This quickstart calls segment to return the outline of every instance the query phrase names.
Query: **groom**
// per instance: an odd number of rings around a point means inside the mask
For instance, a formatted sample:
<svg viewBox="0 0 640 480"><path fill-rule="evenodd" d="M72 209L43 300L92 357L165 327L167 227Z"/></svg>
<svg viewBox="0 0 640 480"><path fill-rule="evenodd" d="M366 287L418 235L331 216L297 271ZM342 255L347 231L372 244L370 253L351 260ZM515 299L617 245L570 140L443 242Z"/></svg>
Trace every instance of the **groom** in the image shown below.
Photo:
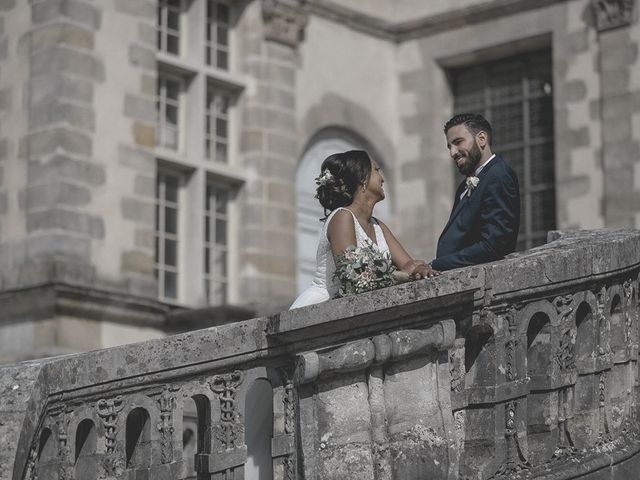
<svg viewBox="0 0 640 480"><path fill-rule="evenodd" d="M500 156L491 152L492 129L490 124L483 116L476 114L459 114L450 119L444 127L449 154L460 172L467 177L459 186L456 192L450 217L438 241L436 257L431 263L431 269L441 271L498 260L515 250L520 218L520 206L518 181L514 172ZM431 276L427 271L421 276Z"/></svg>

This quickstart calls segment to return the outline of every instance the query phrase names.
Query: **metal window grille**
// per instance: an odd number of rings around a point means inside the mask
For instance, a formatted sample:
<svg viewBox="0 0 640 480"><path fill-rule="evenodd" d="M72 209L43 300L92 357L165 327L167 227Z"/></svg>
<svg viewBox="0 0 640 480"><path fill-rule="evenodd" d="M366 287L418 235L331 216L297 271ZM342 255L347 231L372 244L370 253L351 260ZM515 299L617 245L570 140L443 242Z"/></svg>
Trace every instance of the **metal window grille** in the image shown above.
<svg viewBox="0 0 640 480"><path fill-rule="evenodd" d="M211 304L223 304L227 303L228 279L228 229L229 223L228 208L229 192L227 188L214 184L207 184L204 209L205 217L204 248L204 286L207 302Z"/></svg>
<svg viewBox="0 0 640 480"><path fill-rule="evenodd" d="M229 133L229 113L230 95L224 92L210 87L207 90L207 99L205 125L205 157L211 160L222 163L227 163L228 159Z"/></svg>
<svg viewBox="0 0 640 480"><path fill-rule="evenodd" d="M182 14L184 10L184 5L183 0L159 0L157 12L157 46L160 51L172 54L178 55L180 50L180 23Z"/></svg>
<svg viewBox="0 0 640 480"><path fill-rule="evenodd" d="M156 142L158 146L175 150L179 150L179 133L180 99L182 84L181 80L175 78L163 76L159 76L157 86L157 96L156 100L157 116L157 135Z"/></svg>
<svg viewBox="0 0 640 480"><path fill-rule="evenodd" d="M178 299L178 223L179 207L178 198L180 177L176 174L165 172L158 172L157 176L155 198L155 251L154 270L158 288L158 294L160 298L171 299Z"/></svg>
<svg viewBox="0 0 640 480"><path fill-rule="evenodd" d="M216 0L207 0L206 35L206 39L205 43L206 49L205 60L207 65L226 70L229 70L229 42L230 20L230 8L227 2Z"/></svg>
<svg viewBox="0 0 640 480"><path fill-rule="evenodd" d="M451 70L456 113L479 113L489 120L493 129L492 150L501 154L516 172L520 184L521 204L521 221L517 249L523 250L545 243L547 231L556 228L556 202L555 198L553 116L551 53L548 49L510 57L480 65Z"/></svg>

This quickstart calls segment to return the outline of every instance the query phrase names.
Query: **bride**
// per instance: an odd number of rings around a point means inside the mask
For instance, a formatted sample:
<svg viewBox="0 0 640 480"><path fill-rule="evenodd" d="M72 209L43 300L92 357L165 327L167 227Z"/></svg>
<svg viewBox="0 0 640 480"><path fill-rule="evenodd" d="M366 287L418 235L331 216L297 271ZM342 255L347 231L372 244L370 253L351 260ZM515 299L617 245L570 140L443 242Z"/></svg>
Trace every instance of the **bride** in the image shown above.
<svg viewBox="0 0 640 480"><path fill-rule="evenodd" d="M316 258L317 265L312 284L295 300L290 309L298 308L325 301L335 296L339 289L339 281L334 279L335 265L335 257L343 254L348 247L354 245L360 247L370 242L380 251L390 253L392 261L397 269L417 279L426 276L439 274L426 266L424 262L413 260L384 223L372 216L374 205L385 198L383 186L384 180L379 167L364 150L352 150L331 155L322 162L320 176L316 178L318 198L326 216L319 241Z"/></svg>

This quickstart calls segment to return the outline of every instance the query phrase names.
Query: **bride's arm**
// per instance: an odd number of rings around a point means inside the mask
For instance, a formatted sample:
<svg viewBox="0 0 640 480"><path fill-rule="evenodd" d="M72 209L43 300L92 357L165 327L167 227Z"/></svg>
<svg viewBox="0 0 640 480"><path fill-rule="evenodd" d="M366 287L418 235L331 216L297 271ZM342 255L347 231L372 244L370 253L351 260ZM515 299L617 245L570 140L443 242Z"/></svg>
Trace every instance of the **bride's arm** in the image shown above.
<svg viewBox="0 0 640 480"><path fill-rule="evenodd" d="M347 210L340 210L335 213L331 219L327 229L327 239L329 240L334 257L344 254L346 248L352 245L357 245L353 215Z"/></svg>
<svg viewBox="0 0 640 480"><path fill-rule="evenodd" d="M418 260L413 260L390 230L382 221L378 220L379 225L380 225L391 254L392 261L398 269L410 275L414 275L416 270L422 267L425 267L425 262Z"/></svg>

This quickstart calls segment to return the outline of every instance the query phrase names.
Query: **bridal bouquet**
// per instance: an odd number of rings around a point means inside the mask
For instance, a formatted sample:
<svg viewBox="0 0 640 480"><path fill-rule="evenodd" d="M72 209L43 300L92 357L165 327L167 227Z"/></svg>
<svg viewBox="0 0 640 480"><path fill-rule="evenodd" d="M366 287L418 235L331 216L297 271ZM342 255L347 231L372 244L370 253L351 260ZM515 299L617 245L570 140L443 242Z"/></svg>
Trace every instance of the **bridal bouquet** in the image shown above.
<svg viewBox="0 0 640 480"><path fill-rule="evenodd" d="M364 246L358 247L352 245L347 248L344 253L336 258L336 270L334 276L340 283L339 296L352 295L390 286L395 284L393 273L396 269L392 262L389 252L382 252L373 246L373 242L367 242Z"/></svg>

